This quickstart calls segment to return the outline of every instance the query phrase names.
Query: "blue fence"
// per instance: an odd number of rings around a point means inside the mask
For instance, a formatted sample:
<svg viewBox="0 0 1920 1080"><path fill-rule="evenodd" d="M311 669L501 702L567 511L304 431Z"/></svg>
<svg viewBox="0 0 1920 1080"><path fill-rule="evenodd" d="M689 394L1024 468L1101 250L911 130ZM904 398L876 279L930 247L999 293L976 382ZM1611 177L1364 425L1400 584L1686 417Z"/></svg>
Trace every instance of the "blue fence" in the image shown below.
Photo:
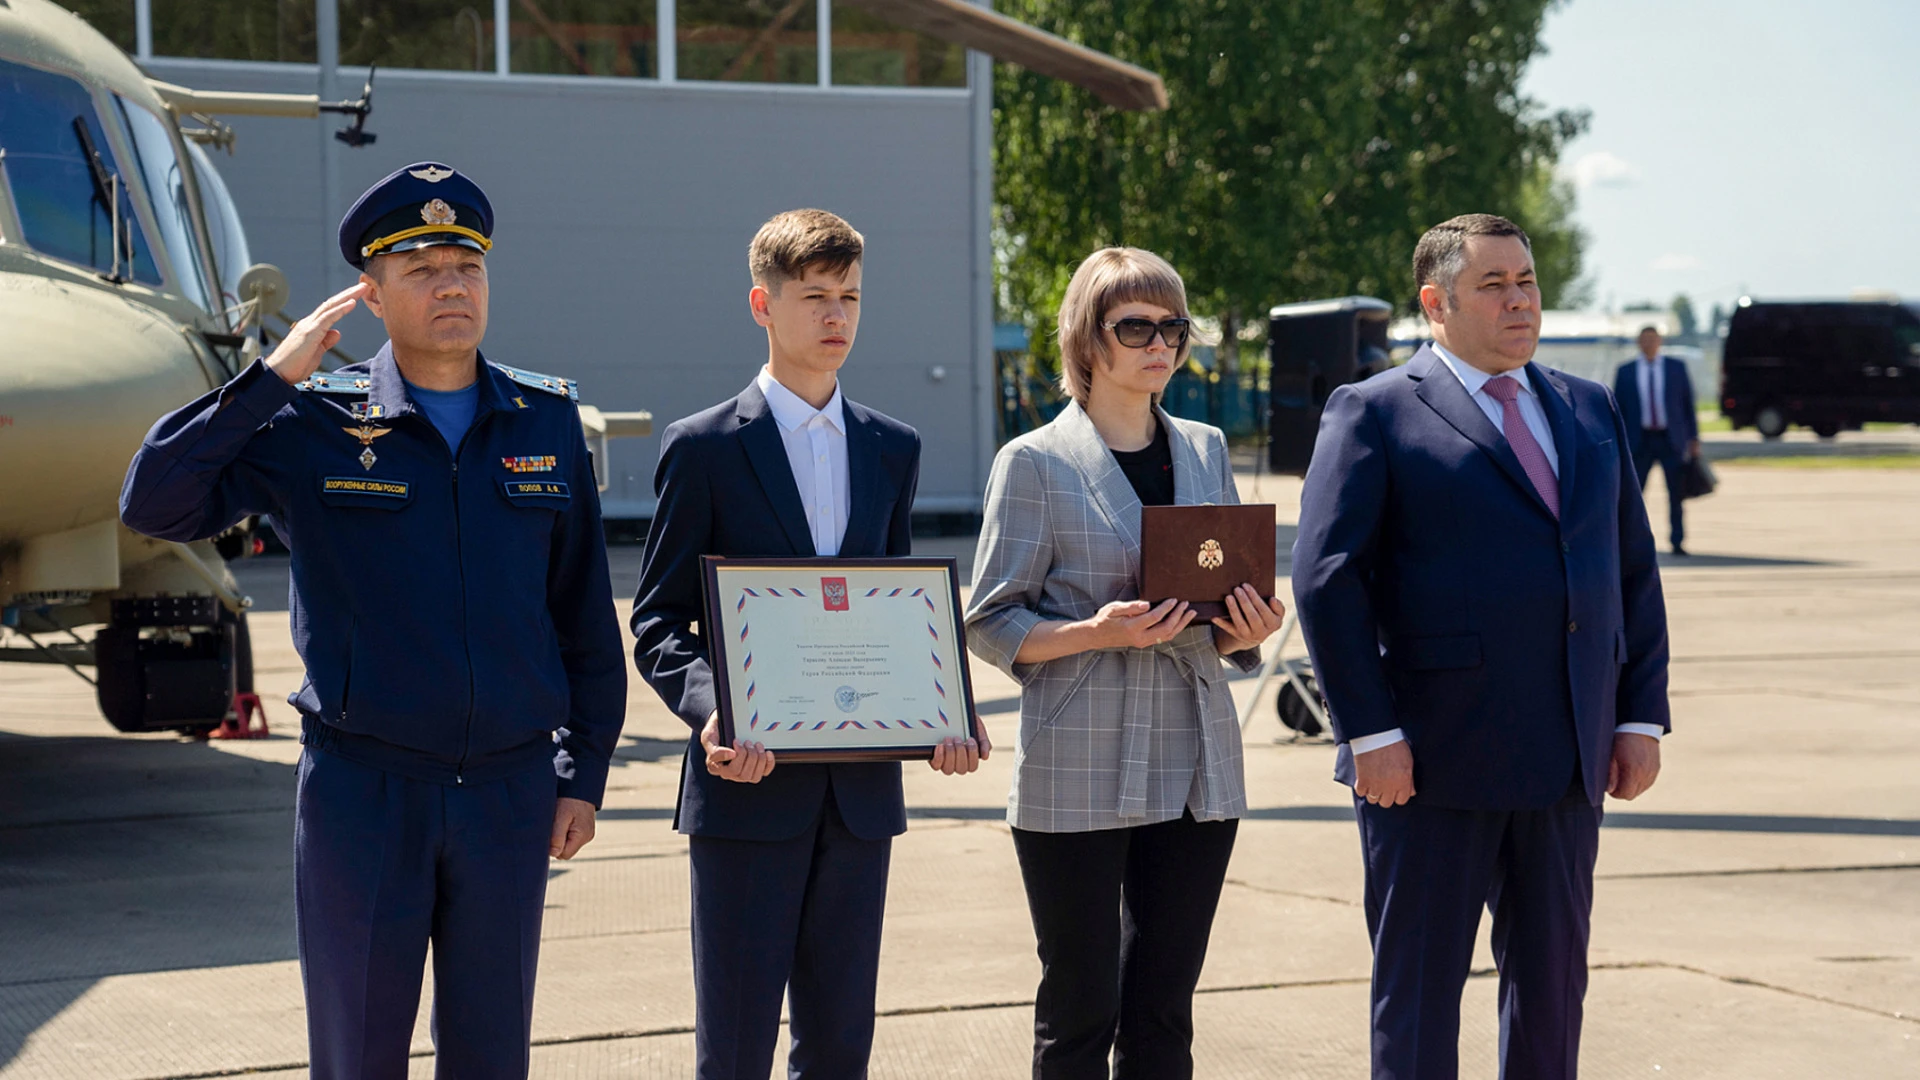
<svg viewBox="0 0 1920 1080"><path fill-rule="evenodd" d="M1163 396L1162 404L1172 416L1203 421L1222 429L1229 438L1262 436L1267 430L1269 389L1265 372L1246 372L1227 378L1188 365L1173 375ZM1000 443L1050 422L1063 408L1067 400L1052 372L1036 372L1027 352L1007 350L995 352L999 400L997 435Z"/></svg>

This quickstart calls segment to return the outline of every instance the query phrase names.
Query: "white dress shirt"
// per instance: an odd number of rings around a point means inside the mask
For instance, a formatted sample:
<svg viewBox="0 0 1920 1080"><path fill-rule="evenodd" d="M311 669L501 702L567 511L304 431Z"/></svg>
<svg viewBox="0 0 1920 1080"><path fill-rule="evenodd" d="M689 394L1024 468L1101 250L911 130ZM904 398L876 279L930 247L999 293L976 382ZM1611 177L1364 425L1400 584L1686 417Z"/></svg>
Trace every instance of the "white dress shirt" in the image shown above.
<svg viewBox="0 0 1920 1080"><path fill-rule="evenodd" d="M849 469L843 397L837 383L833 395L824 408L816 409L772 377L769 370L763 367L755 382L766 398L780 433L788 460L806 515L817 557L837 557L850 518Z"/></svg>
<svg viewBox="0 0 1920 1080"><path fill-rule="evenodd" d="M1640 407L1640 427L1648 430L1668 427L1672 420L1664 415L1659 418L1661 422L1656 424L1654 410L1656 402L1664 409L1664 365L1660 356L1649 361L1642 353L1637 359L1635 364Z"/></svg>
<svg viewBox="0 0 1920 1080"><path fill-rule="evenodd" d="M1504 407L1498 400L1485 392L1485 386L1497 377L1513 379L1521 388L1515 400L1523 421L1540 446L1556 478L1560 475L1558 453L1550 426L1532 385L1523 368L1503 377L1491 375L1463 361L1435 342L1431 347L1463 385L1474 402L1504 436Z"/></svg>
<svg viewBox="0 0 1920 1080"><path fill-rule="evenodd" d="M1494 376L1465 363L1436 342L1430 346L1468 392L1469 396L1498 430L1504 432L1504 405L1484 391L1484 387L1495 378L1513 378L1522 388L1515 400L1523 421L1540 446L1556 477L1560 475L1558 451L1544 411L1523 369L1508 375ZM1358 755L1403 741L1405 736L1402 728L1395 729L1349 740L1351 752ZM1630 723L1616 725L1616 733L1638 733L1659 739L1664 732L1660 725Z"/></svg>

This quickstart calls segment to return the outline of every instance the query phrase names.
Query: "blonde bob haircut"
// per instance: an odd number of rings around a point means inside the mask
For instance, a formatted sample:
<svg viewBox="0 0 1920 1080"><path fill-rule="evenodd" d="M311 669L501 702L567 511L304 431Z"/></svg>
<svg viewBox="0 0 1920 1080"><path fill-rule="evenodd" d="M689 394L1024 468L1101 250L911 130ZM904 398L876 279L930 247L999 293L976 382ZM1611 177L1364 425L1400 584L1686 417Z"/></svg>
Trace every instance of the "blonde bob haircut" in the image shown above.
<svg viewBox="0 0 1920 1080"><path fill-rule="evenodd" d="M1111 309L1127 303L1149 303L1169 310L1174 317L1189 317L1184 283L1178 272L1161 256L1139 248L1110 247L1095 252L1079 265L1068 284L1058 315L1058 342L1062 358L1061 375L1063 391L1084 407L1090 394L1093 366L1112 362L1104 324ZM1199 333L1196 326L1178 352L1174 367L1185 363Z"/></svg>

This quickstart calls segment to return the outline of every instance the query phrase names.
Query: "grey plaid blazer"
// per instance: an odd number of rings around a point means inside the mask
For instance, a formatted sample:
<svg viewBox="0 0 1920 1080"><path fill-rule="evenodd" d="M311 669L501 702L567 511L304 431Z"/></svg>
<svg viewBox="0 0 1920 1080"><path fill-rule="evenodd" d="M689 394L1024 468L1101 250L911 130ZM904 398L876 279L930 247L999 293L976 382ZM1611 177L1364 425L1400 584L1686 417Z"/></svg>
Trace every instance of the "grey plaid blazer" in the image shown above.
<svg viewBox="0 0 1920 1080"><path fill-rule="evenodd" d="M1040 621L1087 619L1110 601L1138 599L1141 502L1084 410L1072 403L1056 420L1005 445L996 457L988 487L966 628L970 650L1009 674L1022 686L1020 727L1008 819L1017 828L1046 832L1080 832L1175 820L1189 806L1200 821L1240 817L1246 805L1239 725L1210 624L1198 620L1170 642L1151 648L1090 651L1038 664L1013 663L1023 639ZM1171 444L1177 504L1238 503L1224 437L1217 428L1171 417L1155 408ZM1246 671L1260 665L1257 649L1229 658Z"/></svg>

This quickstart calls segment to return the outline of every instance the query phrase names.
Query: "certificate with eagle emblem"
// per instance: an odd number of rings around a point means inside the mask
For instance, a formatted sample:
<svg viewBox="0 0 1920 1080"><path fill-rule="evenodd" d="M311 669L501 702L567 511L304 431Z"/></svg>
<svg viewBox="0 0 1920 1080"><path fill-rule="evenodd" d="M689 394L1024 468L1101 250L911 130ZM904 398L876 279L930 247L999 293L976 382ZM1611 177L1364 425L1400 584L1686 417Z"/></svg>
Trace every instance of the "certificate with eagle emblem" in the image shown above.
<svg viewBox="0 0 1920 1080"><path fill-rule="evenodd" d="M730 559L708 556L702 558L706 615L702 628L716 679L723 744L739 739L758 742L781 757L802 761L900 760L927 757L945 739L974 737L973 702L954 559Z"/></svg>

